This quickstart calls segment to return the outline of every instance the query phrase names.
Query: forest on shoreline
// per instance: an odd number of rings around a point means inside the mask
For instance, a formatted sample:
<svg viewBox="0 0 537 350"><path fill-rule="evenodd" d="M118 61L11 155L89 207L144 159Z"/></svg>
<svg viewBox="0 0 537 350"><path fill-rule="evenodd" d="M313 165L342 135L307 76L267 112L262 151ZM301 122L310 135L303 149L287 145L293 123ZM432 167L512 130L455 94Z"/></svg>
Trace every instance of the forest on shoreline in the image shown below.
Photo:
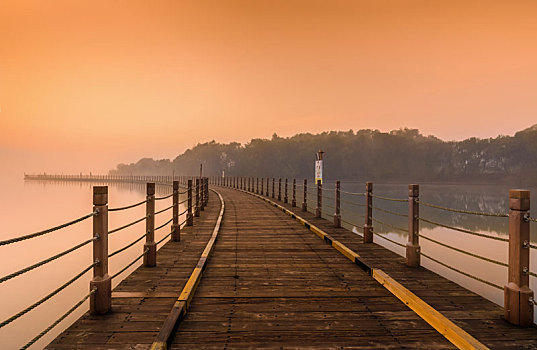
<svg viewBox="0 0 537 350"><path fill-rule="evenodd" d="M144 158L135 163L118 165L110 174L131 174L190 175L199 173L199 165L203 163L203 173L207 176L221 175L234 176L307 178L313 177L316 152L321 148L324 152L324 178L329 179L386 182L455 182L488 183L509 182L515 184L537 184L537 124L510 136L501 136L485 139L471 138L461 141L445 141L433 136L424 136L416 129L402 129L385 132L370 129L355 131L333 131L316 134L304 133L284 138L274 134L271 139L253 139L245 145L235 142L224 144L213 141L199 144L179 155L173 160Z"/></svg>

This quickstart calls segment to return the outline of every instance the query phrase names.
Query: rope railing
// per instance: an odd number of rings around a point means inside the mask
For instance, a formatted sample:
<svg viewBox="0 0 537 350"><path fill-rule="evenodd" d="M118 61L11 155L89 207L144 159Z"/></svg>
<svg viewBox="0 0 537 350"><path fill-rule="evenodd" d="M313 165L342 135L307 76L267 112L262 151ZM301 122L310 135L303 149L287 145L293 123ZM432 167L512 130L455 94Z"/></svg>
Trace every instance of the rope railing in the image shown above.
<svg viewBox="0 0 537 350"><path fill-rule="evenodd" d="M68 286L72 284L82 276L89 271L95 266L101 262L97 261L87 267L75 276L65 283L44 297L28 307L0 323L0 328L4 327L22 316L28 312L34 309L57 294Z"/></svg>
<svg viewBox="0 0 537 350"><path fill-rule="evenodd" d="M184 215L183 214L187 213L188 209L188 207L184 209L185 210L178 214L178 216Z"/></svg>
<svg viewBox="0 0 537 350"><path fill-rule="evenodd" d="M144 200L140 202L134 204L122 207L114 208L109 208L108 211L111 212L120 211L136 207L143 204L147 202L147 199Z"/></svg>
<svg viewBox="0 0 537 350"><path fill-rule="evenodd" d="M188 198L187 198L182 201L178 202L179 205L182 204L186 203L188 200Z"/></svg>
<svg viewBox="0 0 537 350"><path fill-rule="evenodd" d="M155 211L155 215L157 215L173 208L174 207L173 203L171 206L167 207L156 212Z"/></svg>
<svg viewBox="0 0 537 350"><path fill-rule="evenodd" d="M508 264L506 263L489 258L473 253L464 250L438 241L432 238L426 236L420 233L419 237L432 242L439 245L447 248L467 255L476 258L501 266L508 267Z"/></svg>
<svg viewBox="0 0 537 350"><path fill-rule="evenodd" d="M404 248L406 247L405 245L401 243L396 241L389 238L384 235L381 234L374 231L373 230L373 234L396 245Z"/></svg>
<svg viewBox="0 0 537 350"><path fill-rule="evenodd" d="M146 236L145 232L144 234L132 242L108 255L109 259L110 258L126 250L134 245L145 237L147 237Z"/></svg>
<svg viewBox="0 0 537 350"><path fill-rule="evenodd" d="M503 287L492 282L486 280L479 277L463 271L445 263L438 260L422 252L420 254L425 257L451 270L459 273L465 276L490 286L500 290L504 290L504 288Z"/></svg>
<svg viewBox="0 0 537 350"><path fill-rule="evenodd" d="M46 259L37 263L5 276L0 279L0 283L2 283L13 278L23 274L53 261L66 255L98 239L98 237L94 237L90 239L64 251Z"/></svg>
<svg viewBox="0 0 537 350"><path fill-rule="evenodd" d="M156 231L164 227L173 221L173 216L172 218L168 220L168 221L161 225L155 228L154 231Z"/></svg>
<svg viewBox="0 0 537 350"><path fill-rule="evenodd" d="M380 196L375 194L371 194L372 197L387 201L400 202L408 202L408 199L393 198L389 197Z"/></svg>
<svg viewBox="0 0 537 350"><path fill-rule="evenodd" d="M113 279L125 271L130 267L133 265L146 254L149 250L150 249L145 249L143 253L137 257L131 262L128 264L122 269L115 274L111 276L111 279Z"/></svg>
<svg viewBox="0 0 537 350"><path fill-rule="evenodd" d="M170 194L162 197L157 197L153 198L157 201L160 200L163 200L171 197L175 194L173 193Z"/></svg>
<svg viewBox="0 0 537 350"><path fill-rule="evenodd" d="M366 193L360 192L352 192L341 190L340 191L340 192L345 194L359 196L365 197L366 195Z"/></svg>
<svg viewBox="0 0 537 350"><path fill-rule="evenodd" d="M537 222L537 218L529 217L528 220L533 222Z"/></svg>
<svg viewBox="0 0 537 350"><path fill-rule="evenodd" d="M438 226L465 233L477 236L505 242L507 242L510 240L507 238L497 237L472 231L452 226L440 223L424 218L420 217L419 220L425 222Z"/></svg>
<svg viewBox="0 0 537 350"><path fill-rule="evenodd" d="M132 222L117 228L113 229L108 232L109 236L111 234L127 228L136 224L148 218L147 214L146 216L143 217L136 220Z"/></svg>
<svg viewBox="0 0 537 350"><path fill-rule="evenodd" d="M44 330L26 344L20 350L28 348L40 339L61 322L71 314L79 307L92 295L98 290L95 287L78 302L60 317Z"/></svg>
<svg viewBox="0 0 537 350"><path fill-rule="evenodd" d="M437 205L421 201L416 201L421 205L423 205L429 207L443 210L458 213L476 215L480 216L497 217L509 217L509 215L508 214L498 213L491 213L475 211L451 208Z"/></svg>
<svg viewBox="0 0 537 350"><path fill-rule="evenodd" d="M372 205L372 209L373 209L386 213L397 216L404 217L408 217L408 214L401 213L388 210L379 207L373 206Z"/></svg>
<svg viewBox="0 0 537 350"><path fill-rule="evenodd" d="M384 222L380 220L373 218L371 218L373 222L375 222L379 224L384 225L391 228L396 229L401 231L406 232L408 233L408 229L403 228L389 223Z"/></svg>
<svg viewBox="0 0 537 350"><path fill-rule="evenodd" d="M48 233L56 231L67 227L85 220L96 215L98 212L93 212L76 219L62 224L45 230L26 235L6 240L0 241L0 246L6 245L14 243L33 238L44 235Z"/></svg>
<svg viewBox="0 0 537 350"><path fill-rule="evenodd" d="M366 205L364 204L352 202L340 199L341 202L344 203L351 205L362 207L366 207Z"/></svg>

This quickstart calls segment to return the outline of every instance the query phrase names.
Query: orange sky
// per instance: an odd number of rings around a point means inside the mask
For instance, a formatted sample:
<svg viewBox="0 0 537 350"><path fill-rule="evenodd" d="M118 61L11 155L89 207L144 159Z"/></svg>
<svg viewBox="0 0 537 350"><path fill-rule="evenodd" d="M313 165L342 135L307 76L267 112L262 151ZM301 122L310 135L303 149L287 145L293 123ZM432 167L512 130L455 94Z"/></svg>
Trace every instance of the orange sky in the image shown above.
<svg viewBox="0 0 537 350"><path fill-rule="evenodd" d="M537 123L537 1L376 0L372 1L305 0L121 1L44 1L2 0L0 10L0 157L29 171L104 171L119 162L133 162L143 156L172 158L194 144L211 140L245 142L254 137L269 137L275 132L285 137L300 132L372 128L386 131L408 126L445 139L462 139L470 136L487 137L508 134Z"/></svg>

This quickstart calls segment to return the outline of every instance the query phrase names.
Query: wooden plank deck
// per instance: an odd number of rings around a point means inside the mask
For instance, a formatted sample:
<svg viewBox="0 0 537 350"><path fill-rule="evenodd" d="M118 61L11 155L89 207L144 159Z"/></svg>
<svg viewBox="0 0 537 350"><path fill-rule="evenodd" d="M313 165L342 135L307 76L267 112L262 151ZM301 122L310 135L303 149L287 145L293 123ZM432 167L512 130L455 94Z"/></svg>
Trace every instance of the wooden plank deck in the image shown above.
<svg viewBox="0 0 537 350"><path fill-rule="evenodd" d="M198 218L194 218L194 226L186 227L181 230L181 242L168 241L157 253L157 266L149 268L141 266L125 279L114 289L112 303L112 312L106 315L98 316L92 316L87 313L70 327L62 333L50 344L45 348L50 349L148 349L158 333L171 308L195 266L212 233L220 208L220 200L214 194L210 197L209 204Z"/></svg>
<svg viewBox="0 0 537 350"><path fill-rule="evenodd" d="M226 205L221 231L188 313L176 330L170 349L298 348L397 349L407 348L452 349L453 345L365 272L292 218L260 199L231 189L217 188L224 198ZM139 268L115 289L112 314L100 316L85 315L46 348L53 349L148 349L193 269L212 232L219 209L218 198L212 195L208 206L194 227L183 230L182 242L169 242L159 251L157 268ZM453 283L423 268L411 269L404 265L403 258L375 244L362 244L358 236L344 229L334 229L329 221L314 218L311 214L289 207L358 253L374 266L382 269L443 314L492 349L537 349L537 330L514 327L503 321L500 307Z"/></svg>

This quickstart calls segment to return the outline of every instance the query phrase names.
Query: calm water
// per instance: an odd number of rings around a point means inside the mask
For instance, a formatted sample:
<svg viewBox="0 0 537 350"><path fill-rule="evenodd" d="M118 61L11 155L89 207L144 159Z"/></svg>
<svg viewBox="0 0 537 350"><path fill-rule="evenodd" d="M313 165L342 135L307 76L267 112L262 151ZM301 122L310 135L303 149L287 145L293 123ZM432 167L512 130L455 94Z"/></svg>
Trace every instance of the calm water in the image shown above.
<svg viewBox="0 0 537 350"><path fill-rule="evenodd" d="M0 203L1 240L41 230L89 213L92 209L92 188L90 183L24 181L18 176L4 180L1 190L4 198ZM0 285L0 320L4 320L52 291L91 263L91 244L75 252ZM54 321L88 292L92 271L51 299L11 324L0 329L0 338L5 349L19 348ZM90 219L68 228L37 238L1 247L0 277L51 256L91 237L92 228ZM449 207L500 213L508 212L508 188L498 186L436 185L421 185L421 200ZM422 251L452 266L502 286L507 280L507 268L491 264L421 239ZM421 223L421 233L443 242L506 263L508 254L507 243L491 240ZM508 237L508 218L494 218L452 213L421 207L420 216L439 222L501 237ZM422 256L422 265L499 304L503 303L503 292L450 270ZM109 189L109 207L117 207L145 199L145 189L142 185L110 184ZM345 202L363 203L364 198L342 194L342 219L356 224L361 233L363 208ZM110 253L143 235L145 224L142 222L126 230L115 233L110 238ZM110 213L109 220L110 230L146 215L144 205L127 211ZM143 241L124 252L110 259L110 275L114 274L142 252ZM87 302L31 348L41 349L88 309ZM387 185L375 184L374 194L398 198L407 198L407 185ZM375 231L384 234L393 240L405 244L407 240L406 233L374 223ZM406 228L408 219L374 210L373 214L376 219ZM375 199L374 206L405 214L408 210L407 203L388 202ZM333 202L331 191L326 191L323 216L331 218ZM374 241L401 255L405 253L404 249L375 236ZM363 183L342 183L342 191L364 192ZM113 281L113 287L138 266L140 261ZM315 190L309 189L309 210L314 209ZM170 211L157 217L156 226L168 220ZM157 210L171 205L171 199L157 202ZM156 232L156 241L169 232L168 227ZM532 242L537 242L537 226L532 223ZM157 188L157 196L168 194L169 188ZM537 280L530 276L531 289L537 290ZM537 271L537 259L532 259L530 270ZM297 189L298 204L302 202L302 189ZM326 183L324 188L332 188L334 183ZM352 230L355 225L343 224Z"/></svg>
<svg viewBox="0 0 537 350"><path fill-rule="evenodd" d="M508 213L508 187L492 185L435 185L420 185L420 200L426 202L446 207L475 211L497 213ZM502 262L508 262L508 243L476 236L420 222L420 234L457 248ZM507 283L507 267L496 265L438 245L422 238L420 242L422 253L429 255L446 264L470 274L502 286ZM508 238L508 218L487 217L456 213L420 206L420 216L429 220L493 236ZM445 267L422 256L421 261L423 266L477 293L498 304L503 306L503 291L470 278ZM341 210L343 219L356 225L342 223L346 227L361 234L364 221L365 209L349 203L364 203L364 197L342 194ZM373 193L381 196L402 199L408 198L408 185L395 185L375 184ZM394 241L404 244L408 241L407 233L378 223L373 222L374 231L382 234ZM403 228L407 228L409 219L373 209L373 218ZM408 203L394 202L374 198L372 206L408 215ZM323 202L323 217L332 220L334 201L333 182L327 182L323 186L329 190L323 192L326 198ZM405 257L406 249L374 235L375 242ZM365 192L364 183L341 183L341 189L348 192ZM313 211L315 207L316 195L315 189L308 189L308 210ZM537 272L537 250L530 249L530 271ZM537 243L537 225L531 222L531 243ZM530 288L537 292L537 279L530 275ZM297 192L297 202L302 203L302 186ZM527 188L536 196L537 188Z"/></svg>
<svg viewBox="0 0 537 350"><path fill-rule="evenodd" d="M3 199L0 203L1 240L42 230L90 213L92 209L92 183L71 183L24 181L19 176L3 182L2 192ZM3 321L48 294L91 264L92 256L91 243L79 250L25 274L0 284L0 320ZM76 282L49 300L10 324L0 329L1 348L10 349L18 349L47 327L83 297L89 290L89 281L92 277L91 270ZM0 266L1 277L56 254L92 237L92 219L71 226L40 237L5 246L0 246L0 255L2 259ZM141 201L145 198L145 189L143 185L125 184L109 184L109 207L117 207ZM144 234L145 222L143 221L131 227L113 234L109 238L109 253L117 250ZM109 259L109 275L114 274L142 253L144 239L128 250ZM125 211L109 213L109 228L112 229L145 216L145 205ZM34 345L31 349L41 349L89 308L87 300L79 309ZM114 287L131 272L141 264L141 260L112 281ZM171 209L157 216L155 224L157 226L171 219ZM170 232L169 225L156 232L156 242ZM156 202L156 210L170 206L172 198ZM170 187L157 187L157 197L171 193ZM181 205L179 212L185 210ZM185 198L181 194L180 201ZM184 221L184 216L178 220Z"/></svg>

